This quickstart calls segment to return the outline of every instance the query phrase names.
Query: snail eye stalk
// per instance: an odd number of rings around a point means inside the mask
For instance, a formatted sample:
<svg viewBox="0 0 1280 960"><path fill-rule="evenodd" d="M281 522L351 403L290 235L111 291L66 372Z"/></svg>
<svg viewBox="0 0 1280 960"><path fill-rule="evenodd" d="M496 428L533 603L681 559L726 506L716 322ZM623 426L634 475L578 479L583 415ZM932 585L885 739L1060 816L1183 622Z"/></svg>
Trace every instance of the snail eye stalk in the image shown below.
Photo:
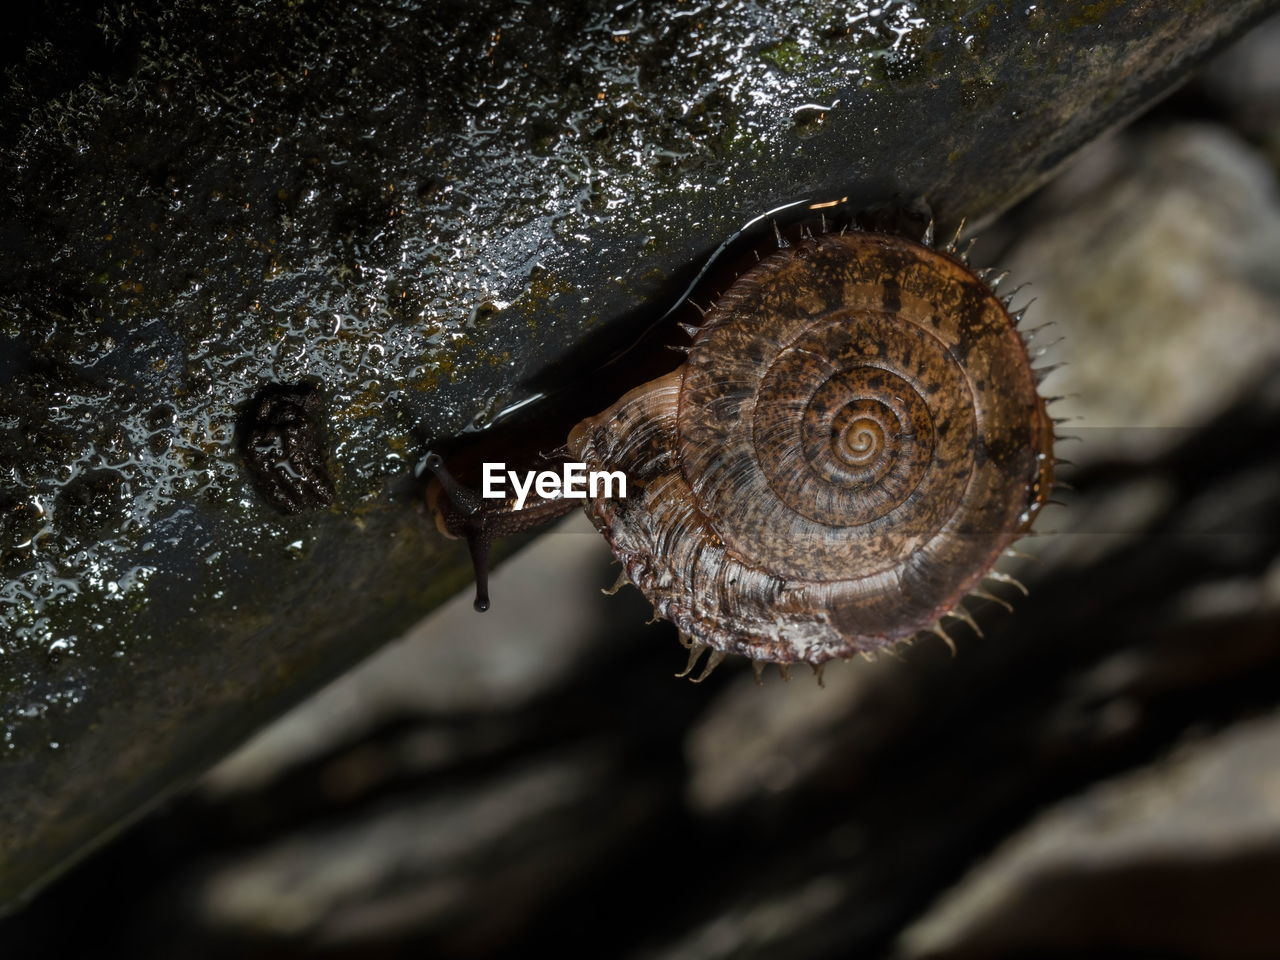
<svg viewBox="0 0 1280 960"><path fill-rule="evenodd" d="M478 613L490 609L489 584L489 564L491 544L494 540L536 529L571 511L575 505L573 501L530 496L522 509L517 509L510 499L487 500L474 490L458 481L436 452L428 452L422 467L433 476L425 498L441 533L450 538L465 540L472 560L476 591L473 606Z"/></svg>
<svg viewBox="0 0 1280 960"><path fill-rule="evenodd" d="M474 491L457 482L439 454L429 452L424 461L424 468L431 473L444 500L436 498L432 505L438 524L448 536L465 540L472 560L475 582L475 596L473 607L478 612L486 612L491 606L488 590L489 556L492 533L486 520L482 498Z"/></svg>

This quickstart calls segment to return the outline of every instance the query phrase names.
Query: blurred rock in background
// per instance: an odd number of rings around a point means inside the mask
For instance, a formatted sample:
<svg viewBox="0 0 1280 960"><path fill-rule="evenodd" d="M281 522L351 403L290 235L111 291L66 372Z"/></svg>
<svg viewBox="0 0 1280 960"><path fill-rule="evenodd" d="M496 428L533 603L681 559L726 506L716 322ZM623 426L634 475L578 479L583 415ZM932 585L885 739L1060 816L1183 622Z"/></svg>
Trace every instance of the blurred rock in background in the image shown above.
<svg viewBox="0 0 1280 960"><path fill-rule="evenodd" d="M1280 882L1280 714L1273 713L1188 743L1147 768L1109 780L1064 801L1035 818L901 936L902 958L971 958L1061 954L1096 955L1103 954L1267 958L1276 954L1275 892Z"/></svg>

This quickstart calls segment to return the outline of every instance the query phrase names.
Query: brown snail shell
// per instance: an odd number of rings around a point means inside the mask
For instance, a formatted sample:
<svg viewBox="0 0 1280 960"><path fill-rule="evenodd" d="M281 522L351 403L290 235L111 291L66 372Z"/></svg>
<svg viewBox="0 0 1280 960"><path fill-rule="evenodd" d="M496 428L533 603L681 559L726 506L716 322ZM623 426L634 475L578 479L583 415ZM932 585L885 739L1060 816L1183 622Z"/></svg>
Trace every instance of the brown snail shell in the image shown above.
<svg viewBox="0 0 1280 960"><path fill-rule="evenodd" d="M1053 428L1028 353L1004 302L960 258L897 235L852 232L808 237L771 254L737 280L708 312L682 367L634 390L572 430L567 447L590 470L625 471L628 498L587 500L586 510L623 565L625 577L651 601L657 616L673 621L696 658L705 647L762 661L820 663L888 647L937 626L946 614L968 618L959 603L977 589L1010 544L1027 531L1051 489Z"/></svg>

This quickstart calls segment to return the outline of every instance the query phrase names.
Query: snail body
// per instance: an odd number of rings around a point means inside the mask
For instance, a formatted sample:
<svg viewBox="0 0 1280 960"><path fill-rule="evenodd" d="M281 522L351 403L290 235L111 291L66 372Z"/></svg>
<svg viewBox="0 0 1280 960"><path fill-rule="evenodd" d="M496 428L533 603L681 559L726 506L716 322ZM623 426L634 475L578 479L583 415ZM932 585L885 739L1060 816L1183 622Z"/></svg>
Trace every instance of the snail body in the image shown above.
<svg viewBox="0 0 1280 960"><path fill-rule="evenodd" d="M656 617L673 621L690 653L687 674L708 649L707 672L730 652L761 662L814 664L878 651L930 630L949 640L940 623L947 615L973 622L960 602L977 592L1011 543L1027 532L1053 486L1053 423L1037 390L1038 378L1007 302L953 247L932 248L932 225L920 242L896 234L841 230L786 242L734 281L694 328L684 365L634 389L571 429L565 450L590 471L623 471L629 496L588 498L584 508L623 566L621 581L635 585L653 605Z"/></svg>

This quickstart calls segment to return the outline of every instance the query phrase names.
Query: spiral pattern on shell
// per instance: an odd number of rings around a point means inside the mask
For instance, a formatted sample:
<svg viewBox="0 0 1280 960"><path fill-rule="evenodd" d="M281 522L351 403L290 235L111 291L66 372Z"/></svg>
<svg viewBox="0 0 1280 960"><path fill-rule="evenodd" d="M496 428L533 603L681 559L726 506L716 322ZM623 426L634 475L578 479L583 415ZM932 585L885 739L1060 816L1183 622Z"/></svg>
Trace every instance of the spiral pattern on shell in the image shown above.
<svg viewBox="0 0 1280 960"><path fill-rule="evenodd" d="M737 280L709 312L681 369L628 393L609 409L574 428L568 448L591 469L622 470L628 476L629 498L588 502L588 513L609 540L628 577L692 644L775 662L822 662L892 645L934 625L974 590L1010 543L1025 532L1052 484L1052 428L1024 345L1007 310L991 289L956 257L899 236L855 232L810 238L770 255Z"/></svg>

